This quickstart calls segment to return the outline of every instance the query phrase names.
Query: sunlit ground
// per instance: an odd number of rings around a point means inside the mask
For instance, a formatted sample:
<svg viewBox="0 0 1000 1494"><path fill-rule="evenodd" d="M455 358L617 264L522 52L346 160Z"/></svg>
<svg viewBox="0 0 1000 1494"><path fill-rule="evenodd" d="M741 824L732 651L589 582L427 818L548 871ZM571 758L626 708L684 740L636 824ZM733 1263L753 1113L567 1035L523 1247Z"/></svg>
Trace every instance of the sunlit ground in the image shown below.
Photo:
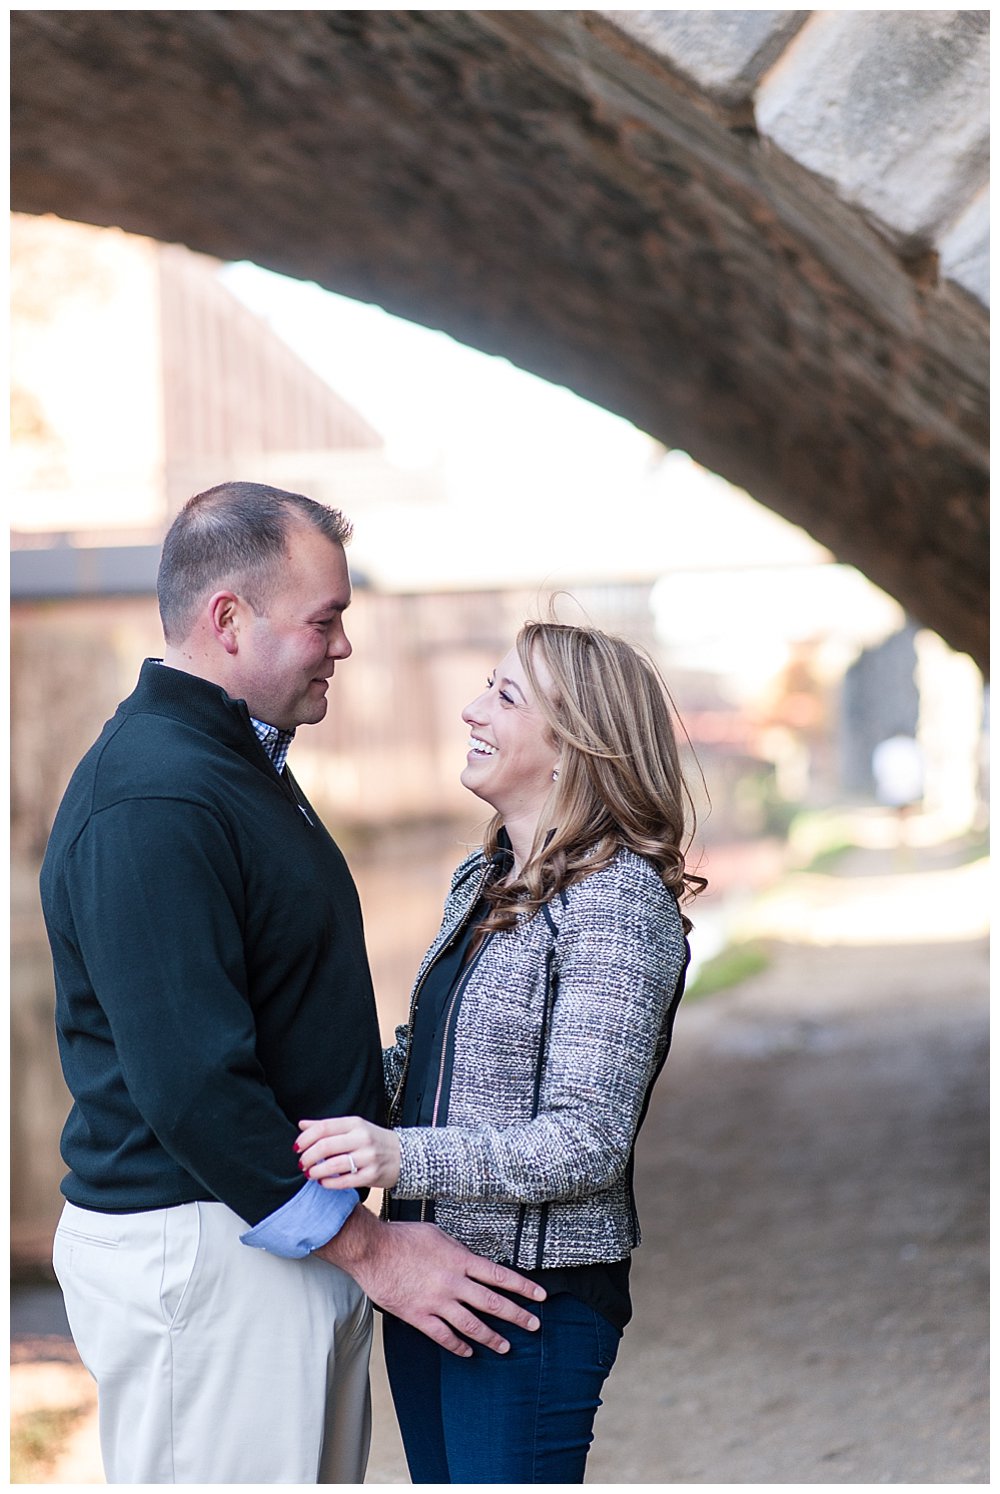
<svg viewBox="0 0 1000 1494"><path fill-rule="evenodd" d="M948 823L931 815L898 819L890 810L858 810L844 817L851 841L838 850L830 872L804 870L790 873L754 903L741 922L740 937L781 939L810 944L848 945L937 942L975 938L988 933L989 866L982 837L944 836Z"/></svg>

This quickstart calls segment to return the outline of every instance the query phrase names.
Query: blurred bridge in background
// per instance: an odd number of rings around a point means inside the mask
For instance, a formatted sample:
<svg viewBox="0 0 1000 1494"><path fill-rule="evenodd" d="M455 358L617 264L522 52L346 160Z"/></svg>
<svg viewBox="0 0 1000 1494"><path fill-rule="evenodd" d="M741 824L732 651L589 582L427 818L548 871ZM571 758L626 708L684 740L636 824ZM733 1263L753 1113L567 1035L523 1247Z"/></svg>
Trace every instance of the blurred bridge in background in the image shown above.
<svg viewBox="0 0 1000 1494"><path fill-rule="evenodd" d="M439 328L606 406L749 491L871 577L920 620L986 668L987 502L988 11L25 11L12 13L12 207L122 228L228 259L247 259Z"/></svg>

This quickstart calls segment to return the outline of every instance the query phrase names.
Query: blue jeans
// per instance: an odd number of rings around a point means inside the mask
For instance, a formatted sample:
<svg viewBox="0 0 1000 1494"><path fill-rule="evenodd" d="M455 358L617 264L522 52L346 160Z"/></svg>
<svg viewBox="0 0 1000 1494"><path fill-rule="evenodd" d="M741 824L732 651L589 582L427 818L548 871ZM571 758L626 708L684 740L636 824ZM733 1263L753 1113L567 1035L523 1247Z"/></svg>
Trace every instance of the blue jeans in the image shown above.
<svg viewBox="0 0 1000 1494"><path fill-rule="evenodd" d="M473 1358L459 1359L402 1321L384 1314L383 1331L386 1366L412 1483L582 1483L602 1386L615 1360L622 1332L591 1307L565 1291L531 1307L542 1323L535 1334L498 1320L491 1322L512 1345L504 1356L474 1344Z"/></svg>

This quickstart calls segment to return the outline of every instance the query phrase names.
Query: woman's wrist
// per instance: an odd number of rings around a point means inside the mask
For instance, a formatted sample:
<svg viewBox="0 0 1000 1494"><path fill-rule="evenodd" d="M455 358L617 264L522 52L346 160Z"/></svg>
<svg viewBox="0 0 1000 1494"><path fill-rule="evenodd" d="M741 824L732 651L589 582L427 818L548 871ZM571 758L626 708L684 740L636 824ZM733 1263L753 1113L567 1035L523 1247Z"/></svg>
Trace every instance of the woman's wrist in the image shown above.
<svg viewBox="0 0 1000 1494"><path fill-rule="evenodd" d="M391 1191L398 1185L401 1173L402 1161L402 1149L399 1130L393 1129L385 1132L387 1157L385 1164L385 1180L382 1185L387 1191Z"/></svg>

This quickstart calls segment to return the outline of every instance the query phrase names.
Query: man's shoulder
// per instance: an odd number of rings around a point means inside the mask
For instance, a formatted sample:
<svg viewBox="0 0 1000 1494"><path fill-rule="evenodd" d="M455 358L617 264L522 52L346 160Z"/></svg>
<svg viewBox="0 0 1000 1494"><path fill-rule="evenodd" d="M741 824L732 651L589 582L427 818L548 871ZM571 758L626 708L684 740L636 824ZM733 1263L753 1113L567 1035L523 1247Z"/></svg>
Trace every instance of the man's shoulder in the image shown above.
<svg viewBox="0 0 1000 1494"><path fill-rule="evenodd" d="M138 801L175 800L207 807L224 806L227 782L232 778L225 767L228 756L223 746L182 720L132 707L125 701L78 764L65 791L54 828L73 834L97 814L125 803Z"/></svg>
<svg viewBox="0 0 1000 1494"><path fill-rule="evenodd" d="M91 759L95 772L104 777L113 776L136 780L145 784L183 778L195 760L207 762L226 756L225 748L217 740L183 719L126 703L108 724L83 761Z"/></svg>

